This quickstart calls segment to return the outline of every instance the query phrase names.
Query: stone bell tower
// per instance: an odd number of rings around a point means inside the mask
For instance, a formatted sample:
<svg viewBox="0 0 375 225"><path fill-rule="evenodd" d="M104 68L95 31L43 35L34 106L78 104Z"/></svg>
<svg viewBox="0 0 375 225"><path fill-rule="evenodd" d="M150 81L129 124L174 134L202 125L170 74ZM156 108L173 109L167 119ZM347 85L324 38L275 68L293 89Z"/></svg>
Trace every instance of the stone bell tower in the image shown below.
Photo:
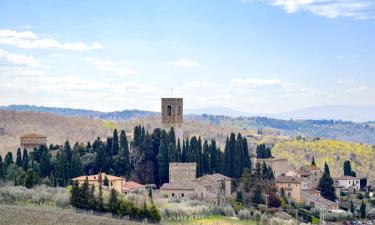
<svg viewBox="0 0 375 225"><path fill-rule="evenodd" d="M162 120L161 118L162 127L165 129L170 129L172 126L174 129L176 134L176 138L180 138L180 141L182 141L183 135L183 98L162 98L161 101L161 114Z"/></svg>

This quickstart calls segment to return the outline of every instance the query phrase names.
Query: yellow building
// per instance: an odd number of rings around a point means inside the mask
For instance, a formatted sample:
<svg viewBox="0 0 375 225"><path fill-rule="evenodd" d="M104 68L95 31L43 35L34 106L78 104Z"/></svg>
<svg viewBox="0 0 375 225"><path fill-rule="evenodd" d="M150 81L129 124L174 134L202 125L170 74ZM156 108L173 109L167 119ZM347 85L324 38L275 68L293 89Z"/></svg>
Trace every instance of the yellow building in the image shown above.
<svg viewBox="0 0 375 225"><path fill-rule="evenodd" d="M299 203L303 202L302 196L301 195L301 191L303 190L307 190L311 188L311 181L308 179L299 177L285 176L280 176L276 178L276 186L279 192L280 192L282 188L285 190L285 194L287 198L291 199L296 202Z"/></svg>
<svg viewBox="0 0 375 225"><path fill-rule="evenodd" d="M101 174L97 174L89 176L82 176L71 179L74 181L78 181L79 185L82 185L85 181L87 177L89 185L90 186L94 186L95 188L99 187L100 184L104 185L104 180L106 176L108 180L108 188L113 188L117 191L121 193L122 193L124 188L125 188L125 178L109 175L108 175L104 173L99 173Z"/></svg>

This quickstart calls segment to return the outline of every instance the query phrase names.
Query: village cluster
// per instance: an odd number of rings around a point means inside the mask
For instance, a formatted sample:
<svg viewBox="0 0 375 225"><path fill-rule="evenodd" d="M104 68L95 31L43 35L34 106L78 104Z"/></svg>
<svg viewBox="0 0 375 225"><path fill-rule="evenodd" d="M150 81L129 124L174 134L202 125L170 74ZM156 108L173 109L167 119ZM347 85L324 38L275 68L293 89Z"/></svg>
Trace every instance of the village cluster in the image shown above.
<svg viewBox="0 0 375 225"><path fill-rule="evenodd" d="M251 159L251 164L254 170L257 164L264 165L268 168L272 168L272 175L277 191L278 196L285 198L296 206L307 206L312 209L338 214L350 211L359 215L363 207L358 204L353 204L353 200L349 200L348 196L354 196L360 202L364 195L372 196L371 190L367 184L367 179L363 177L359 178L354 175L350 176L347 174L333 178L333 185L337 199L330 200L321 195L319 188L320 181L325 172L323 168L319 168L315 162L316 159L312 156L311 164L296 168L290 165L287 159L275 158L271 155L259 158L256 155L254 146L249 146ZM197 177L197 164L194 162L173 162L169 164L169 177L168 182L163 184L159 187L152 184L141 184L134 181L127 180L123 177L111 174L101 173L73 178L72 181L76 181L82 186L87 180L89 185L98 189L100 187L106 190L116 189L116 191L125 195L149 191L162 198L173 199L194 199L212 203L219 206L224 206L230 204L236 191L233 189L232 178L219 173L207 174ZM167 128L174 127L176 132L176 137L183 137L184 133L183 128L183 102L181 98L162 98L162 127ZM42 145L47 145L47 137L36 134L30 134L20 137L20 147L23 149L32 149L37 148ZM268 196L264 196L267 200Z"/></svg>

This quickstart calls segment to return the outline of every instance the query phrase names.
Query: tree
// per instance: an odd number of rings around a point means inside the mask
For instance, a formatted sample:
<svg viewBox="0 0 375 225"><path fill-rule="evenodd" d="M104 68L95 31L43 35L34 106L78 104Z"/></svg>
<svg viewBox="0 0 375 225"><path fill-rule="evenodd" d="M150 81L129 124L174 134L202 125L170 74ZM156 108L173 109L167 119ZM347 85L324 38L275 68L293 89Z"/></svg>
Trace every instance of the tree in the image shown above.
<svg viewBox="0 0 375 225"><path fill-rule="evenodd" d="M117 192L113 187L110 192L109 200L108 202L108 206L109 210L113 213L116 213L119 207L118 194Z"/></svg>
<svg viewBox="0 0 375 225"><path fill-rule="evenodd" d="M362 199L362 203L360 207L360 215L362 219L365 219L367 215L366 210L366 205Z"/></svg>
<svg viewBox="0 0 375 225"><path fill-rule="evenodd" d="M29 159L28 153L27 149L24 149L23 152L23 159L22 157L23 166L22 164L24 171L27 171L29 166L28 167Z"/></svg>
<svg viewBox="0 0 375 225"><path fill-rule="evenodd" d="M354 205L352 200L350 203L350 211L353 215L355 212L355 210Z"/></svg>
<svg viewBox="0 0 375 225"><path fill-rule="evenodd" d="M281 199L280 201L279 197L277 197L276 193L272 192L269 192L268 195L268 206L270 207L279 208L281 205Z"/></svg>
<svg viewBox="0 0 375 225"><path fill-rule="evenodd" d="M75 207L78 207L79 205L80 197L80 193L79 184L77 180L76 180L74 181L73 182L73 183L71 191L70 200L70 204Z"/></svg>
<svg viewBox="0 0 375 225"><path fill-rule="evenodd" d="M252 198L252 202L256 204L262 204L263 202L263 198L262 194L263 196L262 188L260 184L256 184L255 187L255 188Z"/></svg>
<svg viewBox="0 0 375 225"><path fill-rule="evenodd" d="M83 167L80 159L79 154L78 152L74 152L72 158L70 172L70 176L73 177L77 177L82 175L83 173Z"/></svg>
<svg viewBox="0 0 375 225"><path fill-rule="evenodd" d="M18 167L22 167L23 165L21 153L21 149L19 148L17 149L16 160L16 164Z"/></svg>
<svg viewBox="0 0 375 225"><path fill-rule="evenodd" d="M12 152L8 152L5 157L4 160L4 166L6 169L9 165L13 164L13 157Z"/></svg>
<svg viewBox="0 0 375 225"><path fill-rule="evenodd" d="M32 188L35 184L37 184L39 179L37 174L31 169L30 168L27 172L24 183L24 186L28 188Z"/></svg>
<svg viewBox="0 0 375 225"><path fill-rule="evenodd" d="M118 175L122 175L126 177L128 177L130 174L130 170L129 151L129 147L125 131L123 130L121 130L120 135L120 147L118 156L115 159L115 173Z"/></svg>
<svg viewBox="0 0 375 225"><path fill-rule="evenodd" d="M311 166L316 166L315 157L314 155L311 162Z"/></svg>
<svg viewBox="0 0 375 225"><path fill-rule="evenodd" d="M4 179L5 177L4 167L1 155L0 158L0 180Z"/></svg>
<svg viewBox="0 0 375 225"><path fill-rule="evenodd" d="M97 203L97 209L102 212L103 210L104 212L104 206L103 193L102 186L100 183L99 188L99 189L97 201L98 205Z"/></svg>
<svg viewBox="0 0 375 225"><path fill-rule="evenodd" d="M160 140L160 144L158 157L159 173L160 180L159 181L159 186L160 186L165 183L168 182L169 174L169 161L168 156L167 137L167 133L163 130L162 129Z"/></svg>
<svg viewBox="0 0 375 225"><path fill-rule="evenodd" d="M345 160L347 161L344 161L343 168L344 176L351 176L355 177L356 175L356 174L353 170L352 172L351 163L349 160Z"/></svg>
<svg viewBox="0 0 375 225"><path fill-rule="evenodd" d="M336 199L335 189L333 185L334 184L333 180L330 175L330 171L327 163L325 163L325 169L323 175L320 180L318 188L321 194L321 196L329 200L333 201L337 200Z"/></svg>
<svg viewBox="0 0 375 225"><path fill-rule="evenodd" d="M107 176L104 177L103 185L105 186L109 186L109 181Z"/></svg>
<svg viewBox="0 0 375 225"><path fill-rule="evenodd" d="M112 143L113 141L112 146L111 156L112 155L117 155L119 151L119 142L117 129L114 129Z"/></svg>
<svg viewBox="0 0 375 225"><path fill-rule="evenodd" d="M52 170L51 159L48 153L44 151L41 157L40 166L40 173L42 177L46 177L50 175Z"/></svg>

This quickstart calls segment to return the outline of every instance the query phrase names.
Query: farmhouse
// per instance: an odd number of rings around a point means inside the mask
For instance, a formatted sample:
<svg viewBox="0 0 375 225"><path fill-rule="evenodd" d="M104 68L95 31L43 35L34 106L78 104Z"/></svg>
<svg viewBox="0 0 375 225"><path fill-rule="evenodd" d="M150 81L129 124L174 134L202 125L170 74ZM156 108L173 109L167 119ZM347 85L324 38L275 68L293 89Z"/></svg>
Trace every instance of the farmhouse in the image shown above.
<svg viewBox="0 0 375 225"><path fill-rule="evenodd" d="M89 185L89 186L93 186L97 189L101 184L104 189L114 189L120 193L128 194L136 190L143 190L144 186L135 182L131 181L126 182L125 178L116 176L108 175L105 173L94 174L96 175L86 176L82 176L71 179L74 181L78 181L79 185L82 185L85 181L87 178ZM108 186L104 186L104 180L108 178Z"/></svg>
<svg viewBox="0 0 375 225"><path fill-rule="evenodd" d="M355 177L349 176L343 176L335 178L334 177L334 182L336 186L347 190L352 188L353 189L356 191L360 190L360 179Z"/></svg>
<svg viewBox="0 0 375 225"><path fill-rule="evenodd" d="M330 211L334 211L339 209L339 204L336 202L334 202L324 198L321 196L319 191L313 190L303 190L305 191L301 191L301 197L303 200L305 205L308 205L312 207L313 208L320 209L324 209Z"/></svg>

